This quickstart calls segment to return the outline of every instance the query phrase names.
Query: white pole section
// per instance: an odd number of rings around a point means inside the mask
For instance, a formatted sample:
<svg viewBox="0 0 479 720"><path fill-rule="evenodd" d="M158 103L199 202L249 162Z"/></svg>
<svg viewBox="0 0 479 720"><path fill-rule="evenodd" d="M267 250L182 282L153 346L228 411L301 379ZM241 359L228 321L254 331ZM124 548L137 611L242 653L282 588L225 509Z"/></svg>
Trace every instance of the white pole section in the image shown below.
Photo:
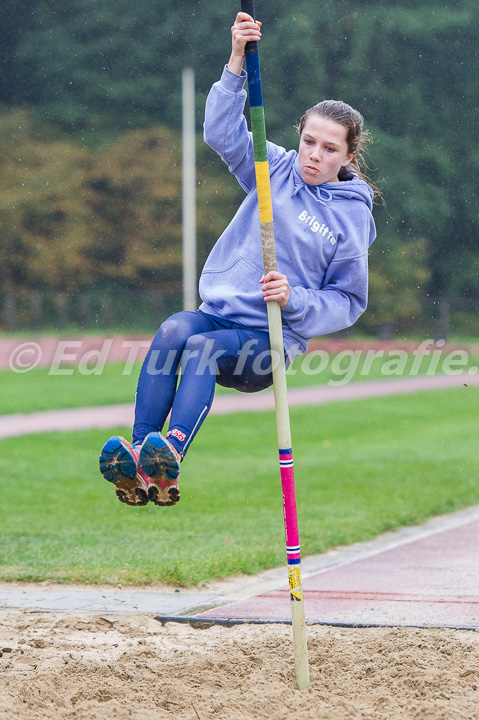
<svg viewBox="0 0 479 720"><path fill-rule="evenodd" d="M190 67L184 67L182 78L182 93L183 101L182 124L182 212L183 238L183 310L197 310L196 235L196 165L195 142L195 89L194 70Z"/></svg>

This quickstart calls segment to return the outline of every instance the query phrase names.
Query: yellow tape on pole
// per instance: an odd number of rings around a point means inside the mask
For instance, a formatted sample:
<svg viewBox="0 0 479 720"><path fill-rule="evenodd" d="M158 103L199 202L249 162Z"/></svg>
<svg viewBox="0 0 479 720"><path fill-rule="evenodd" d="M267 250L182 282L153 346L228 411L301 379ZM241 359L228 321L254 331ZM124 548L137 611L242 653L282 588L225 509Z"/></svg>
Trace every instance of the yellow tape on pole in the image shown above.
<svg viewBox="0 0 479 720"><path fill-rule="evenodd" d="M273 222L273 213L271 195L269 168L269 164L267 160L265 161L255 163L259 211L260 223L266 223Z"/></svg>

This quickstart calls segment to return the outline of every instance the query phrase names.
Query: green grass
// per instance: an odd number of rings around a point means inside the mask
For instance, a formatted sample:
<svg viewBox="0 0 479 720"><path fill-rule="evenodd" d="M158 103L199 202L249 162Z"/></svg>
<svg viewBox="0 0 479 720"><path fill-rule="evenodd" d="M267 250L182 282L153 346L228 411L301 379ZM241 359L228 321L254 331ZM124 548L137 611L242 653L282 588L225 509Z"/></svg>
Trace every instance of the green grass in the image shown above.
<svg viewBox="0 0 479 720"><path fill-rule="evenodd" d="M182 501L173 508L130 508L117 502L113 489L97 472L97 457L106 435L100 431L46 434L0 441L3 488L0 515L0 578L7 580L139 584L146 583L197 584L212 578L257 571L286 563L274 412L209 417L186 458L181 477ZM479 502L477 471L477 412L479 389L463 387L451 390L291 409L302 556L322 552L333 546L367 540L382 532Z"/></svg>
<svg viewBox="0 0 479 720"><path fill-rule="evenodd" d="M38 368L25 373L16 373L9 371L0 371L0 414L25 413L51 409L60 409L133 402L139 372L142 364L137 363L130 369L123 363L113 363L105 365L100 375L82 373L78 368L61 367L65 370L72 370L71 374L49 374L48 368ZM344 352L334 355L312 353L297 358L288 370L288 386L292 388L322 384L344 385L351 381L381 379L421 374L432 374L451 369L466 369L470 367L479 367L479 357L462 351L463 355L452 357L450 352L441 354L439 350L433 348L430 354L421 359L404 351L389 351L379 358L363 351ZM216 392L229 392L218 386ZM452 364L450 368L444 366L444 362Z"/></svg>
<svg viewBox="0 0 479 720"><path fill-rule="evenodd" d="M17 373L7 370L0 372L0 414L27 413L52 409L63 409L133 402L141 364L136 364L130 374L123 375L124 363L105 364L101 375L86 375L73 368L73 375L50 375L47 368L38 368L25 373Z"/></svg>

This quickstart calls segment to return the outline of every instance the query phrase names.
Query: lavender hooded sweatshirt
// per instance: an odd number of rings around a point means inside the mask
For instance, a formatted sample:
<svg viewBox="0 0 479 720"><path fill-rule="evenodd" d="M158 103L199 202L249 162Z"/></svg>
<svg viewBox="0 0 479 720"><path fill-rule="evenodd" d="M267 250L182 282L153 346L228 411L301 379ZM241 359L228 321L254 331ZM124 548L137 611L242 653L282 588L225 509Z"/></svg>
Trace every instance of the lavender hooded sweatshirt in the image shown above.
<svg viewBox="0 0 479 720"><path fill-rule="evenodd" d="M347 180L314 186L306 185L300 175L297 153L268 142L268 150L278 271L287 276L291 290L290 299L282 311L284 345L290 359L306 350L309 339L351 326L366 309L368 284L368 249L375 237L375 227L372 215L372 191L368 184L353 175L349 175ZM220 81L214 84L207 98L204 131L204 139L223 159L247 195L231 222L215 244L204 266L199 285L202 311L251 327L268 330L267 310L259 281L263 273L263 265L252 137L243 114L246 95L244 88L246 72L239 76L231 73L225 67Z"/></svg>

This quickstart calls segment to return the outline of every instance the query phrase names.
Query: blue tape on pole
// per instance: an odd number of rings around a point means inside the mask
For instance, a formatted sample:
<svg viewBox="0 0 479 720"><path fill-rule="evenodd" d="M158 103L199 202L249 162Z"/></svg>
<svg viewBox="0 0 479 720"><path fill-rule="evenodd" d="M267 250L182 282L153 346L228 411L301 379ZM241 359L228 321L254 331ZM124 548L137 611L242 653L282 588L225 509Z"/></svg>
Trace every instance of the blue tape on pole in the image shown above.
<svg viewBox="0 0 479 720"><path fill-rule="evenodd" d="M263 107L263 100L261 82L259 54L246 54L246 66L248 77L249 104L252 107L258 106Z"/></svg>

